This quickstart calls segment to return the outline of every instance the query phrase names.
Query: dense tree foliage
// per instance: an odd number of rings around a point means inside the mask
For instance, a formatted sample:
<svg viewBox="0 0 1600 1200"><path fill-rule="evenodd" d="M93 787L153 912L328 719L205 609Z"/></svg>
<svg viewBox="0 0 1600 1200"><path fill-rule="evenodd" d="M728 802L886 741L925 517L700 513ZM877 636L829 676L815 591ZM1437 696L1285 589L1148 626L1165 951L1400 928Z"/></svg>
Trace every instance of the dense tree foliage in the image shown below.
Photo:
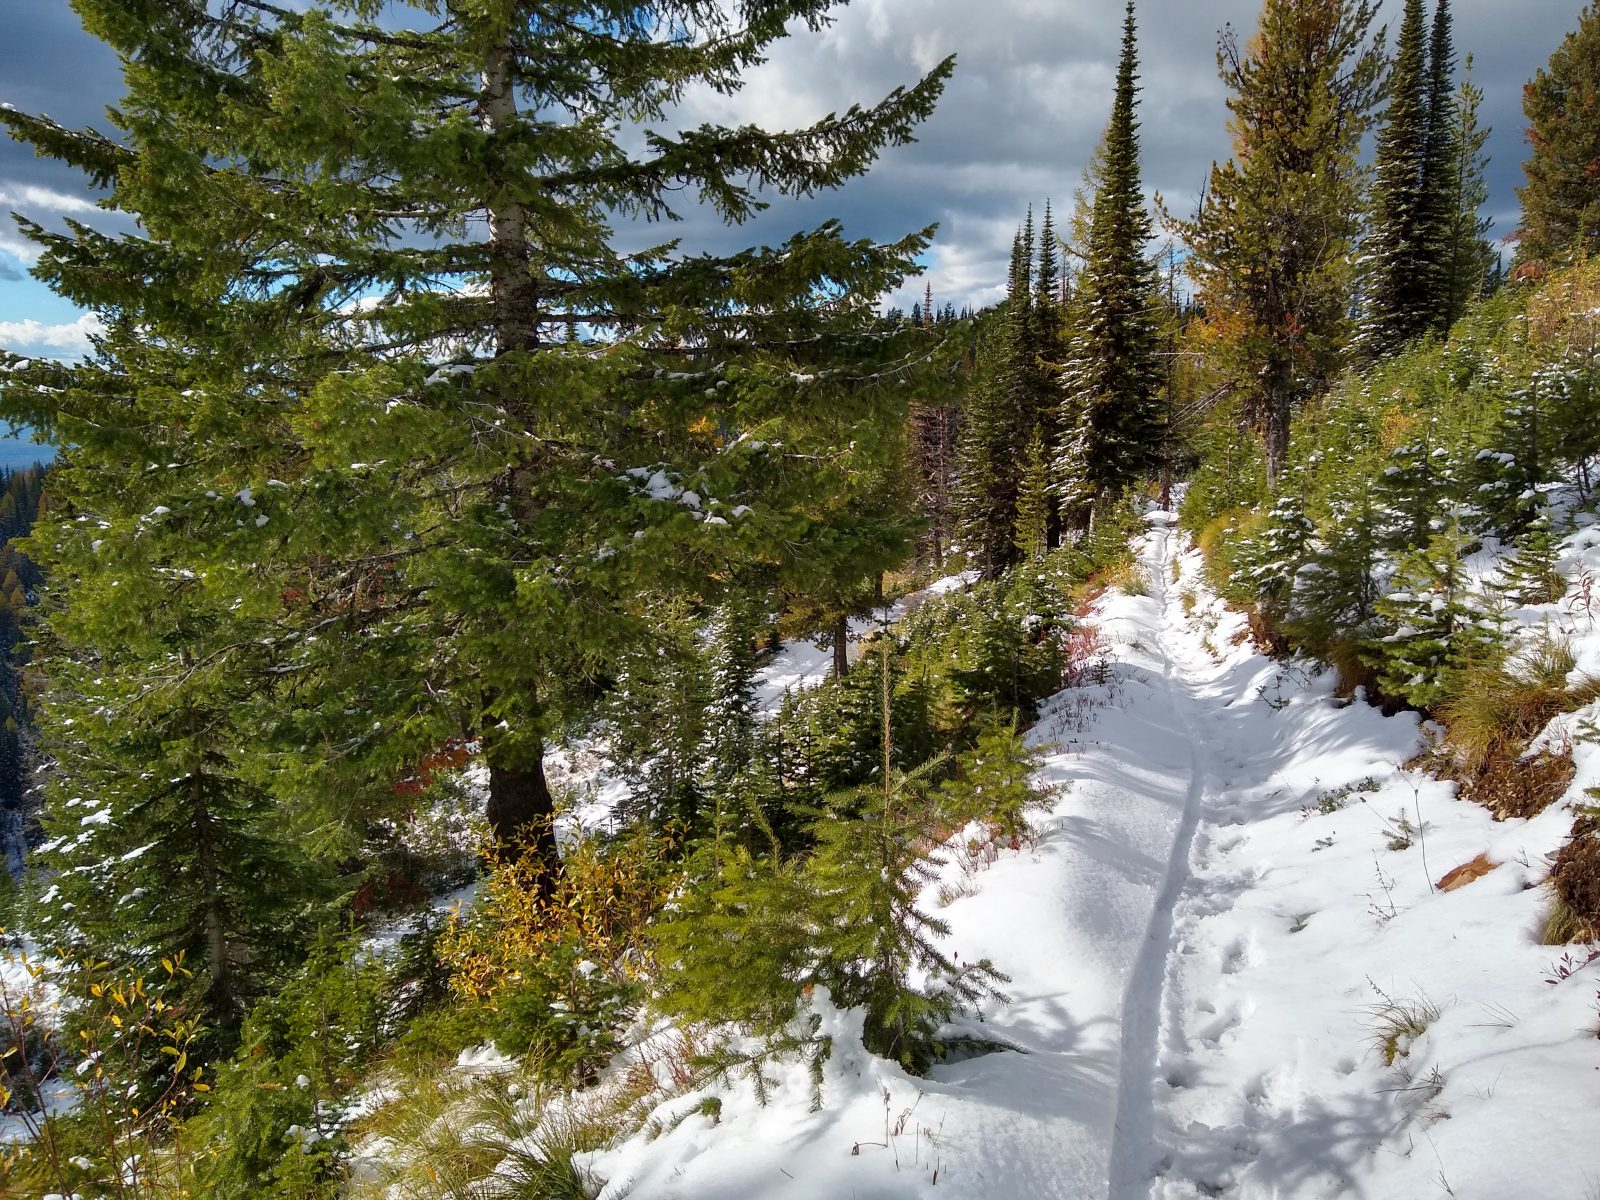
<svg viewBox="0 0 1600 1200"><path fill-rule="evenodd" d="M394 34L359 3L299 10L89 2L84 18L129 64L118 142L7 111L11 130L112 185L108 203L140 219L139 237L29 229L41 246L40 276L108 323L95 355L79 367L28 366L7 376L5 407L60 443L62 511L40 542L68 600L52 621L61 716L76 705L106 718L53 723L60 819L90 769L122 780L128 794L106 811L119 846L75 848L117 863L122 841L178 868L192 831L139 824L168 803L235 829L239 853L216 852L219 873L309 852L326 882L353 866L371 820L395 808L397 784L453 739L481 746L488 777L487 821L504 847L528 846L554 867L553 804L542 761L551 732L585 714L620 656L645 635L648 595L713 593L735 563L769 564L837 607L903 550L912 526L881 501L903 455L905 366L920 353L903 326L881 319L872 301L912 269L928 230L887 246L849 240L833 221L775 247L722 255L616 250L613 219L668 220L692 196L735 223L759 209L761 190L807 195L842 184L929 114L951 63L884 100L791 132L715 127L642 135L690 85L729 91L791 21L817 27L830 5L808 0L728 12L717 4L424 5L425 27ZM214 982L266 962L235 915L197 909L181 919L170 895L161 926L118 917L129 946L160 946L173 920ZM193 889L211 907L241 901L242 880L222 875ZM61 885L102 890L125 882L71 869ZM270 903L295 905L296 887L273 886Z"/></svg>
<svg viewBox="0 0 1600 1200"><path fill-rule="evenodd" d="M1382 57L1366 39L1375 12L1367 0L1265 0L1255 36L1244 43L1233 29L1223 32L1217 65L1228 88L1235 157L1214 167L1197 216L1181 229L1193 253L1191 269L1217 350L1233 362L1247 418L1264 434L1268 483L1277 483L1287 463L1290 418L1297 406L1326 386L1339 364L1347 335L1363 174L1357 155L1382 79Z"/></svg>
<svg viewBox="0 0 1600 1200"><path fill-rule="evenodd" d="M1153 230L1142 193L1136 118L1137 56L1134 11L1131 0L1127 8L1111 118L1105 133L1088 233L1087 258L1079 274L1073 302L1074 328L1070 349L1056 465L1057 489L1069 519L1080 527L1089 523L1096 507L1153 472L1163 437L1159 390L1156 272L1147 247Z"/></svg>
<svg viewBox="0 0 1600 1200"><path fill-rule="evenodd" d="M1517 190L1522 207L1517 250L1517 263L1530 267L1594 253L1600 246L1600 194L1595 185L1600 166L1600 6L1590 3L1579 16L1577 27L1563 39L1546 64L1524 88L1523 109L1529 121L1527 134L1531 149L1523 165L1526 183Z"/></svg>

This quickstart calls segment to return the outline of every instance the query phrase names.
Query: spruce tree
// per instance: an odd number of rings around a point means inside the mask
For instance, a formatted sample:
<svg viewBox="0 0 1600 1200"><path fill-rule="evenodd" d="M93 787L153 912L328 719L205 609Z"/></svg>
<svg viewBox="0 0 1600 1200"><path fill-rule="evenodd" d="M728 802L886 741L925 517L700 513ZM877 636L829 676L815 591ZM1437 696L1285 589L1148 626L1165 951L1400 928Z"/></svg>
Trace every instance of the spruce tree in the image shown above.
<svg viewBox="0 0 1600 1200"><path fill-rule="evenodd" d="M1456 458L1439 440L1437 416L1431 413L1420 420L1417 438L1391 450L1388 464L1371 483L1382 545L1396 551L1424 545L1438 531L1442 517L1466 499L1466 487Z"/></svg>
<svg viewBox="0 0 1600 1200"><path fill-rule="evenodd" d="M766 614L761 611L763 598L759 592L744 586L733 591L714 614L707 651L710 657L710 698L707 716L709 730L707 791L714 795L726 793L740 775L750 769L756 746L758 715L756 682L760 661L760 639L766 631Z"/></svg>
<svg viewBox="0 0 1600 1200"><path fill-rule="evenodd" d="M1337 368L1346 337L1351 290L1351 265L1362 180L1357 154L1381 80L1382 54L1365 41L1375 12L1368 0L1265 0L1256 36L1244 45L1230 27L1219 41L1218 64L1229 90L1235 158L1214 168L1196 219L1183 225L1199 300L1242 396L1244 417L1264 435L1268 483L1275 486L1287 463L1290 418L1297 405L1321 389Z"/></svg>
<svg viewBox="0 0 1600 1200"><path fill-rule="evenodd" d="M1498 586L1507 596L1518 604L1533 605L1554 603L1563 597L1566 587L1566 580L1560 569L1561 548L1548 507L1543 507L1518 538L1514 555L1502 563L1502 580Z"/></svg>
<svg viewBox="0 0 1600 1200"><path fill-rule="evenodd" d="M1316 527L1305 512L1305 496L1299 491L1285 491L1276 499L1261 526L1241 550L1236 570L1239 581L1248 588L1252 598L1274 621L1280 618L1291 596L1301 566L1305 563Z"/></svg>
<svg viewBox="0 0 1600 1200"><path fill-rule="evenodd" d="M1049 547L1049 532L1051 512L1049 470L1043 431L1036 425L1029 441L1024 461L1017 507L1015 537L1016 546L1023 562L1032 562L1042 559Z"/></svg>
<svg viewBox="0 0 1600 1200"><path fill-rule="evenodd" d="M1007 286L1007 299L992 321L978 354L977 377L967 400L957 462L957 505L964 547L985 578L996 578L1017 561L1015 534L1018 501L1021 485L1021 447L1039 417L1040 375L1032 290L1032 221L1030 212L1026 228L1014 237Z"/></svg>
<svg viewBox="0 0 1600 1200"><path fill-rule="evenodd" d="M1496 623L1483 613L1481 599L1473 592L1462 562L1470 542L1453 518L1424 545L1401 555L1390 590L1376 605L1376 615L1388 630L1368 644L1384 692L1422 709L1430 709L1449 694L1460 669L1492 653L1504 638Z"/></svg>
<svg viewBox="0 0 1600 1200"><path fill-rule="evenodd" d="M698 829L710 766L708 752L712 735L713 667L703 643L701 620L683 598L658 598L644 621L646 632L635 638L619 657L616 682L603 704L613 761L622 769L630 794L622 815L645 818L655 828L670 825L682 832Z"/></svg>
<svg viewBox="0 0 1600 1200"><path fill-rule="evenodd" d="M986 960L962 966L940 948L936 939L948 933L947 923L930 915L917 898L933 877L935 865L924 848L939 844L940 814L931 799L933 776L941 761L933 757L909 772L894 768L889 639L883 638L880 683L881 751L877 780L856 790L831 796L813 831L816 848L807 864L806 881L821 941L814 980L827 986L838 1004L865 1009L864 1041L869 1051L895 1060L914 1073L924 1073L938 1057L937 1030L954 1015L988 997L999 996L998 985L1006 979Z"/></svg>
<svg viewBox="0 0 1600 1200"><path fill-rule="evenodd" d="M1363 488L1336 500L1325 518L1318 522L1315 537L1305 543L1305 560L1293 579L1285 627L1297 640L1319 655L1346 658L1345 649L1374 633L1382 559L1378 520L1369 490Z"/></svg>
<svg viewBox="0 0 1600 1200"><path fill-rule="evenodd" d="M1450 140L1455 155L1447 181L1450 213L1449 235L1443 260L1445 273L1443 329L1450 329L1465 313L1469 301L1489 291L1490 279L1499 266L1499 253L1487 237L1493 219L1479 214L1488 197L1486 143L1491 130L1479 125L1477 116L1484 93L1472 83L1472 55L1467 56L1460 87L1452 109L1456 124Z"/></svg>
<svg viewBox="0 0 1600 1200"><path fill-rule="evenodd" d="M1516 257L1520 269L1532 270L1600 250L1600 194L1595 177L1600 168L1600 110L1594 100L1600 92L1600 5L1589 3L1579 15L1577 29L1567 35L1523 91L1523 110L1529 122L1527 137L1532 150L1523 164L1526 183L1517 189L1522 209Z"/></svg>
<svg viewBox="0 0 1600 1200"><path fill-rule="evenodd" d="M1145 249L1152 229L1141 191L1136 115L1137 65L1134 12L1131 0L1127 6L1114 100L1090 223L1088 255L1077 284L1075 332L1071 343L1060 424L1065 431L1056 460L1059 489L1069 517L1081 527L1091 521L1095 504L1117 494L1152 469L1158 460L1164 425L1158 397L1161 375L1157 365L1156 270Z"/></svg>
<svg viewBox="0 0 1600 1200"><path fill-rule="evenodd" d="M1430 195L1428 174L1431 130L1430 90L1422 0L1406 0L1388 85L1388 103L1377 139L1371 230L1363 246L1367 273L1362 340L1364 351L1375 357L1387 357L1431 327L1438 248L1429 238Z"/></svg>
<svg viewBox="0 0 1600 1200"><path fill-rule="evenodd" d="M46 841L41 857L55 875L35 914L39 936L137 971L155 971L158 958L182 952L194 973L187 979L208 1028L208 1048L223 1051L248 1005L282 979L341 892L334 868L313 863L301 842L304 832L267 791L260 767L245 750L257 703L250 664L221 652L240 627L220 616L229 597L212 593L211 604L187 603L180 622L134 629L153 588L124 557L117 580L100 579L111 608L77 607L74 620L56 620L47 707ZM83 638L104 645L107 620L129 623L115 633L116 648L92 657L69 653Z"/></svg>
<svg viewBox="0 0 1600 1200"><path fill-rule="evenodd" d="M1422 178L1419 238L1426 260L1428 332L1447 333L1452 323L1450 307L1451 262L1461 198L1458 189L1461 148L1457 143L1462 118L1457 109L1457 93L1454 78L1456 62L1449 0L1436 0L1428 48L1427 126Z"/></svg>
<svg viewBox="0 0 1600 1200"><path fill-rule="evenodd" d="M885 466L904 416L900 381L915 349L871 305L913 268L928 232L885 245L847 240L835 221L774 247L717 256L617 249L612 217L672 220L680 197L697 199L735 223L762 207L761 191L814 195L865 171L881 148L910 141L952 67L947 61L914 86L792 132L706 126L674 134L646 130L691 86L729 92L791 21L820 26L830 0L792 0L730 12L704 0L572 6L427 4L421 28L396 33L370 21L370 4L338 2L307 8L84 0L85 22L129 64L118 140L5 111L0 119L43 152L86 168L144 231L127 239L28 229L42 245L40 273L66 297L110 315L115 344L80 368L10 373L2 403L63 446L64 471L108 480L54 536L73 542L86 579L102 578L88 543L132 541L140 518L162 532L150 573L175 594L186 572L240 575L245 612L271 633L217 646L217 670L260 654L263 776L330 844L360 842L350 816L392 801L393 782L448 739L477 740L488 768L488 820L502 843L555 859L544 742L587 704L634 628L626 596L707 587L739 561L794 559L831 541L820 498L848 505ZM81 584L74 606L108 602Z"/></svg>

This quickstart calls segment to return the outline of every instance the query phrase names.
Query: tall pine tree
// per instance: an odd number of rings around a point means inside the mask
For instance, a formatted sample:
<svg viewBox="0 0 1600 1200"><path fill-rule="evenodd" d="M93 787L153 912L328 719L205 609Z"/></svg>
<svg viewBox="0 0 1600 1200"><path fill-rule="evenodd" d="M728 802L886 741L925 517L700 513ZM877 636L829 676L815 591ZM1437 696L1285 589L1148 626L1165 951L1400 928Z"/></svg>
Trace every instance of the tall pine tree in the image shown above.
<svg viewBox="0 0 1600 1200"><path fill-rule="evenodd" d="M1523 109L1529 122L1527 136L1532 150L1523 165L1526 182L1518 191L1523 217L1518 233L1517 263L1524 272L1600 250L1600 189L1595 185L1600 166L1600 5L1589 3L1579 16L1577 28L1568 34L1524 90Z"/></svg>
<svg viewBox="0 0 1600 1200"><path fill-rule="evenodd" d="M1499 263L1499 252L1487 237L1493 219L1479 214L1488 197L1486 143L1491 129L1478 125L1478 112L1484 93L1472 83L1472 56L1468 54L1460 87L1452 109L1455 125L1451 141L1454 156L1447 181L1450 225L1444 261L1444 328L1449 329L1463 315L1470 300L1484 293Z"/></svg>
<svg viewBox="0 0 1600 1200"><path fill-rule="evenodd" d="M1033 226L1031 209L1024 227L1014 239L1005 301L979 350L977 378L966 403L958 459L957 505L966 552L986 578L994 579L1019 560L1015 534L1023 471L1022 452L1033 427L1041 424L1050 386L1039 357L1039 326L1034 310L1033 277Z"/></svg>
<svg viewBox="0 0 1600 1200"><path fill-rule="evenodd" d="M1367 274L1364 317L1361 339L1365 353L1384 358L1425 332L1432 325L1432 299L1437 273L1437 247L1429 242L1430 197L1427 176L1430 163L1431 95L1422 0L1406 0L1388 85L1388 104L1377 140L1371 230L1364 246Z"/></svg>
<svg viewBox="0 0 1600 1200"><path fill-rule="evenodd" d="M1152 227L1142 196L1135 111L1137 88L1136 29L1133 4L1128 0L1113 107L1091 217L1087 260L1079 277L1076 301L1077 323L1071 346L1060 425L1067 431L1056 458L1057 489L1072 519L1082 528L1099 502L1121 491L1157 464L1164 425L1158 393L1162 380L1157 361L1156 269L1146 250Z"/></svg>
<svg viewBox="0 0 1600 1200"><path fill-rule="evenodd" d="M206 715L228 702L238 720L200 722L229 768L295 814L287 824L252 799L248 826L294 827L331 859L360 845L362 816L395 802L394 786L439 746L464 737L483 747L489 823L504 844L555 859L545 740L584 708L637 625L627 599L644 591L712 590L738 564L829 557L831 517L899 454L907 365L919 357L907 334L874 312L875 299L913 269L928 231L885 245L847 239L836 221L772 247L718 256L617 249L613 219L672 220L682 199L697 199L735 223L762 207L762 191L812 196L863 172L883 147L907 142L936 100L951 63L884 99L788 132L706 125L673 135L653 129L687 88L730 92L790 23L822 25L831 0L794 0L730 10L709 0L582 4L430 2L403 33L372 22L370 3L213 8L199 0L83 0L79 12L128 66L116 140L5 110L0 119L42 152L87 169L142 232L125 239L28 227L42 246L39 273L67 298L106 314L111 334L88 363L9 372L0 406L53 437L78 503L51 531L77 575L67 585L72 654L86 662L122 651L109 574L137 554L147 595L123 619L149 622L149 642L192 643L195 622L216 622L193 672L155 644L134 676L152 691L142 704L117 706L112 748L157 745L164 696ZM118 749L115 770L181 776L186 758L155 761ZM194 852L181 831L150 854ZM218 689L189 702L182 691L205 680Z"/></svg>
<svg viewBox="0 0 1600 1200"><path fill-rule="evenodd" d="M1451 309L1451 264L1457 229L1457 217L1461 198L1457 187L1461 152L1457 139L1461 130L1455 79L1456 62L1449 0L1436 0L1428 50L1428 120L1423 167L1420 241L1427 257L1429 291L1427 298L1428 330L1447 333L1454 319Z"/></svg>
<svg viewBox="0 0 1600 1200"><path fill-rule="evenodd" d="M1198 214L1182 228L1192 252L1191 267L1211 335L1239 386L1245 418L1264 434L1268 480L1275 485L1286 465L1291 414L1302 401L1319 391L1337 368L1346 339L1351 290L1351 254L1356 234L1362 176L1357 157L1382 75L1382 55L1365 40L1375 12L1368 0L1265 0L1256 36L1244 45L1230 27L1219 40L1218 65L1231 92L1233 161L1214 166Z"/></svg>

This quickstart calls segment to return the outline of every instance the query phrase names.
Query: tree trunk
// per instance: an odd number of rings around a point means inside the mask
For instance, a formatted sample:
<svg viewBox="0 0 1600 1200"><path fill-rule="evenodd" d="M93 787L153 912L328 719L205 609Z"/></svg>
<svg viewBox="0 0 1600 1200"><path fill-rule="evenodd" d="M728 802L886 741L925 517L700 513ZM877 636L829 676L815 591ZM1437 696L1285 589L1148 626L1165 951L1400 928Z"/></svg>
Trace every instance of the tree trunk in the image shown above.
<svg viewBox="0 0 1600 1200"><path fill-rule="evenodd" d="M219 1019L235 1018L233 988L229 948L218 899L214 899L206 908L205 925L207 968L210 977L208 995L213 1014Z"/></svg>
<svg viewBox="0 0 1600 1200"><path fill-rule="evenodd" d="M533 853L545 867L540 877L540 892L548 899L560 870L560 858L554 830L555 804L543 770L543 742L537 739L527 744L490 743L486 752L489 780L489 797L485 813L497 851L514 858Z"/></svg>
<svg viewBox="0 0 1600 1200"><path fill-rule="evenodd" d="M1269 494L1275 493L1287 463L1290 425L1290 404L1287 394L1279 393L1270 397L1265 432L1266 475Z"/></svg>
<svg viewBox="0 0 1600 1200"><path fill-rule="evenodd" d="M512 69L515 52L507 44L489 49L480 78L478 120L491 141L487 173L499 186L488 208L489 289L496 337L496 357L538 350L540 295L532 268L527 209L510 188L513 181L505 163L502 135L516 135L519 118ZM540 876L540 893L548 900L561 867L554 829L554 803L543 769L543 739L518 730L484 738L490 794L485 813L497 850L513 858L534 854L543 866ZM513 517L527 523L536 464L526 464L513 468L498 482ZM527 433L532 431L537 415L525 396L498 396L501 406ZM536 719L537 700L530 680L524 722Z"/></svg>
<svg viewBox="0 0 1600 1200"><path fill-rule="evenodd" d="M488 204L490 295L496 328L497 354L532 350L538 347L539 293L531 268L526 205L516 200L504 197ZM513 51L503 44L489 50L481 77L478 112L480 127L490 135L491 147L488 173L501 187L500 196L506 197L511 180L506 177L501 148L494 145L517 122L518 112L512 75Z"/></svg>
<svg viewBox="0 0 1600 1200"><path fill-rule="evenodd" d="M844 679L849 673L848 647L849 641L849 625L847 616L841 614L837 620L832 636L833 673L836 679Z"/></svg>

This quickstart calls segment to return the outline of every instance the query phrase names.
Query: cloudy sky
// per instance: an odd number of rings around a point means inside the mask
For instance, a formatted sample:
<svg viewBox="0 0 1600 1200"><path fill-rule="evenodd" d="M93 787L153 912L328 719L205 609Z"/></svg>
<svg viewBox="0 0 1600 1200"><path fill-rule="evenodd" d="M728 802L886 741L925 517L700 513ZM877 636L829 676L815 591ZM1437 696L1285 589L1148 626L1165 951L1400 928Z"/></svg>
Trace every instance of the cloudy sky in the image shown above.
<svg viewBox="0 0 1600 1200"><path fill-rule="evenodd" d="M694 97L685 107L685 123L755 121L775 126L805 121L856 102L869 103L955 52L957 74L916 144L888 154L871 174L838 193L803 203L780 202L750 226L725 232L708 215L691 213L682 232L691 248L774 242L830 216L840 216L853 236L892 237L936 221L941 228L925 276L940 302L982 304L998 297L1012 235L1026 206L1051 198L1064 209L1108 116L1122 13L1121 0L855 0L826 32L786 39L738 97ZM1186 215L1213 159L1227 155L1224 92L1215 71L1215 44L1222 25L1251 32L1260 0L1139 0L1142 146L1146 186ZM1498 236L1516 225L1515 193L1525 149L1519 89L1577 21L1583 0L1454 0L1457 52L1474 54L1474 80L1486 93L1481 119L1492 126L1489 206ZM82 33L66 0L6 0L6 36L0 40L0 100L74 125L103 123L103 108L122 94L118 63L106 49ZM9 223L0 224L0 346L31 354L73 354L94 322L26 276L30 252ZM43 221L94 214L92 193L70 172L8 141L0 144L0 211L13 208ZM1379 21L1398 20L1401 0L1384 0ZM906 305L923 290L919 280L895 297Z"/></svg>

